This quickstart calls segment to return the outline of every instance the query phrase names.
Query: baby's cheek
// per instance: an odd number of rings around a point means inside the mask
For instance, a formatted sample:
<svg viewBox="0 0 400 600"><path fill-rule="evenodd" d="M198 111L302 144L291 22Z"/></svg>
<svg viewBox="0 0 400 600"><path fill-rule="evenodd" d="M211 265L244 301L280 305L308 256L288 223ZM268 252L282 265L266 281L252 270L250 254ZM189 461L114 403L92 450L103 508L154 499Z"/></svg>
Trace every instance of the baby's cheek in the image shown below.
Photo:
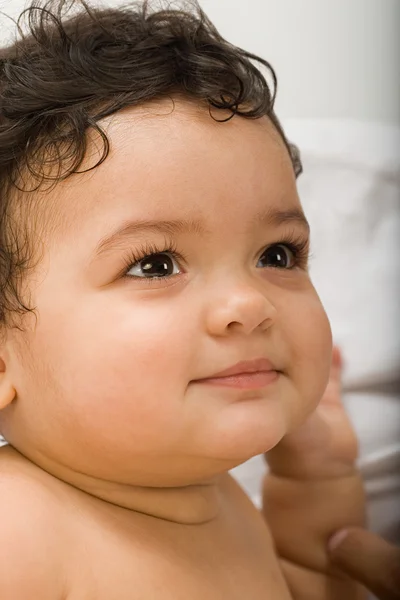
<svg viewBox="0 0 400 600"><path fill-rule="evenodd" d="M124 355L130 358L131 367L139 378L149 378L155 384L162 386L168 385L170 383L176 385L176 380L183 381L188 374L188 364L194 337L184 326L185 321L180 315L176 315L176 319L172 318L171 314L156 318L154 314L136 321L131 324L129 329L121 329L120 333L115 342L120 344L117 353L116 362L125 360Z"/></svg>
<svg viewBox="0 0 400 600"><path fill-rule="evenodd" d="M326 314L317 296L313 296L302 306L298 306L296 321L292 323L293 341L292 349L293 369L292 373L294 382L300 394L304 412L309 412L316 407L327 385L331 362L332 340L331 328Z"/></svg>
<svg viewBox="0 0 400 600"><path fill-rule="evenodd" d="M314 399L315 406L318 403L324 392L327 384L330 370L332 346L332 335L329 321L325 312L321 304L319 311L317 309L312 319L312 325L309 332L310 337L309 342L309 360L310 378L309 382L310 392L310 397Z"/></svg>

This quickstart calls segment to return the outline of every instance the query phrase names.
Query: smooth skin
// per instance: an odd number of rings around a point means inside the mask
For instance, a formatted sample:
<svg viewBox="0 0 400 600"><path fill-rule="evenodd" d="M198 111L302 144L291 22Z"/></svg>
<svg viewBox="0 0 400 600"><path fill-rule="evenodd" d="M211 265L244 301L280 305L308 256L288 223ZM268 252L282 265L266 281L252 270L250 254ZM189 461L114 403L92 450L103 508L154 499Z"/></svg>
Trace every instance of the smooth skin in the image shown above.
<svg viewBox="0 0 400 600"><path fill-rule="evenodd" d="M307 272L308 233L288 152L269 120L234 118L227 123L216 123L202 106L178 99L123 111L103 122L111 141L111 155L98 169L60 182L52 193L41 192L36 239L42 256L38 267L26 283L37 311L37 322L28 314L23 331L9 330L0 349L0 431L11 445L0 450L0 514L8 516L1 524L0 579L3 600L39 597L44 600L130 599L134 597L161 600L238 598L288 600L291 596L267 523L226 471L251 457L274 448L288 434L300 426L315 409L326 388L331 362L331 334L328 320ZM269 358L279 375L274 383L257 390L225 389L197 382L242 360ZM359 523L359 514L344 503L339 519L321 521L321 540L335 528ZM154 253L163 253L168 275L156 279L143 276L154 267ZM304 539L302 543L311 561L320 560L320 540ZM93 164L98 152L98 141L93 134L86 163ZM110 236L123 225L125 232L110 244Z"/></svg>
<svg viewBox="0 0 400 600"><path fill-rule="evenodd" d="M264 501L263 512L270 527L282 565L286 580L296 600L318 600L326 597L331 600L364 599L366 595L365 589L343 571L338 570L330 558L328 551L328 542L334 532L345 525L365 526L365 496L362 481L356 466L358 443L354 430L341 401L341 381L343 364L339 348L334 345L329 381L321 401L317 409L300 428L289 434L276 447L265 455L270 468L270 475L264 479Z"/></svg>
<svg viewBox="0 0 400 600"><path fill-rule="evenodd" d="M345 574L364 585L380 600L400 600L400 548L394 546L378 535L360 528L349 528L337 532L331 539L328 545L331 562Z"/></svg>

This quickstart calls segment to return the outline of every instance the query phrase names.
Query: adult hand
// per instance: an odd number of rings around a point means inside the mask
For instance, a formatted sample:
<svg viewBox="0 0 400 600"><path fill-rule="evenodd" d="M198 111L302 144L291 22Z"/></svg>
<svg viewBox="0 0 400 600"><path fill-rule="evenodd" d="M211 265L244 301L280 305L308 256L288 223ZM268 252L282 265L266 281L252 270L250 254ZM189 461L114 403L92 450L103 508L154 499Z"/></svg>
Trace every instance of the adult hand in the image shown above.
<svg viewBox="0 0 400 600"><path fill-rule="evenodd" d="M335 567L363 585L373 593L381 600L400 600L400 549L390 544L380 537L370 532L360 528L351 528L337 532L330 540L328 547L330 558Z"/></svg>

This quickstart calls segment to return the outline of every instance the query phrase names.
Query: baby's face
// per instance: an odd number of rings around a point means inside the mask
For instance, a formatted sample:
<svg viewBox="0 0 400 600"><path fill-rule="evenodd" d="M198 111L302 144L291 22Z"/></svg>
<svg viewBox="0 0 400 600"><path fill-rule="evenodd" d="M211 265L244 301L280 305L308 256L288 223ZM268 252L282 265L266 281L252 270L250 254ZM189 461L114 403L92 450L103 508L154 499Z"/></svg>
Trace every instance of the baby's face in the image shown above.
<svg viewBox="0 0 400 600"><path fill-rule="evenodd" d="M49 461L95 477L138 485L181 485L217 473L271 448L316 406L325 388L330 364L331 338L328 321L307 272L306 260L285 244L306 245L308 238L288 153L268 119L252 120L236 117L226 123L213 122L207 111L178 101L173 112L167 101L157 109L128 109L105 123L112 151L102 166L58 185L53 195L60 216L58 225L47 232L45 255L31 295L39 317L36 327L24 335L24 344L10 338L10 367L17 395L4 420L4 435L29 458L45 457ZM253 387L223 386L203 380L239 362L267 358L278 373L269 383ZM110 240L104 241L122 226L124 232Z"/></svg>

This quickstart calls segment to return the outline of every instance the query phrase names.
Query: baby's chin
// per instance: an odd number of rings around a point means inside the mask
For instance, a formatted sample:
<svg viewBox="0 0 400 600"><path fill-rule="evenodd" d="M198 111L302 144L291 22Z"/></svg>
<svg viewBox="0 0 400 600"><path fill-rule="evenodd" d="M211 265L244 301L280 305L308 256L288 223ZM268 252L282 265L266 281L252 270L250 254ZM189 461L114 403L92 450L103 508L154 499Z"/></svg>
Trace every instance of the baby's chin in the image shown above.
<svg viewBox="0 0 400 600"><path fill-rule="evenodd" d="M283 406L276 401L269 399L255 399L235 404L225 409L216 421L212 430L208 432L207 438L204 444L204 454L211 458L216 458L230 462L232 468L260 454L267 452L277 445L291 428Z"/></svg>

